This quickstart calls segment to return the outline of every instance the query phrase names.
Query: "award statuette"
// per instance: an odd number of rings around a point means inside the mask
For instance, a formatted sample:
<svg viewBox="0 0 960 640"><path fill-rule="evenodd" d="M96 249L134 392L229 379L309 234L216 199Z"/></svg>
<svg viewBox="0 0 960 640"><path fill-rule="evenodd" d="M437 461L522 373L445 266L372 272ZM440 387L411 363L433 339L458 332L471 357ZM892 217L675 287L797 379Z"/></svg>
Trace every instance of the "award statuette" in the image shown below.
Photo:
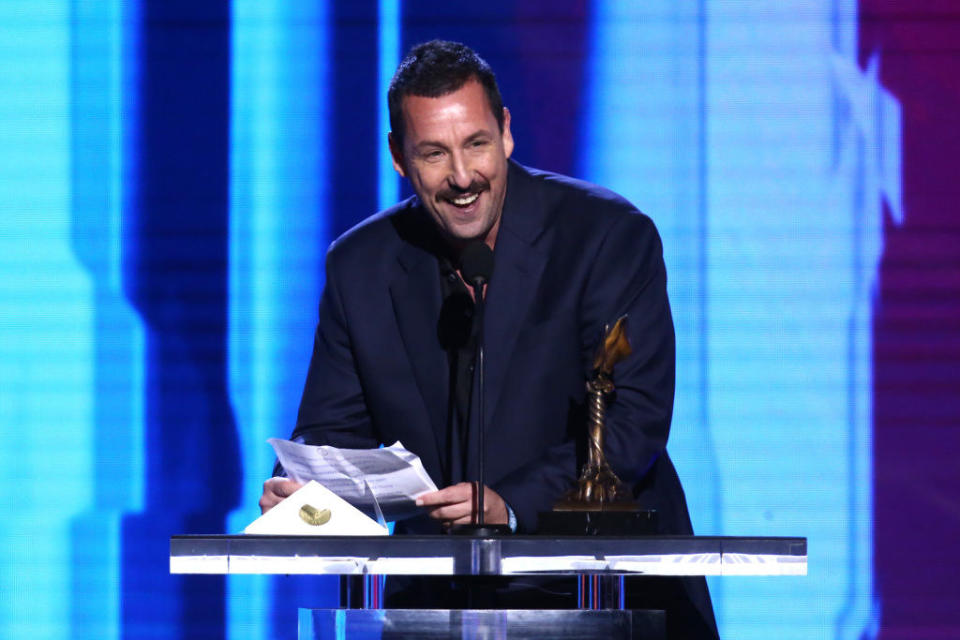
<svg viewBox="0 0 960 640"><path fill-rule="evenodd" d="M553 511L540 513L540 529L544 532L563 535L625 535L655 532L656 527L656 512L642 509L633 501L630 487L622 482L607 462L604 450L605 421L607 404L613 401L614 392L613 373L616 364L631 354L632 350L626 332L627 315L619 318L612 327L606 326L594 359L592 375L587 382L587 458L576 487L571 490L554 506Z"/></svg>

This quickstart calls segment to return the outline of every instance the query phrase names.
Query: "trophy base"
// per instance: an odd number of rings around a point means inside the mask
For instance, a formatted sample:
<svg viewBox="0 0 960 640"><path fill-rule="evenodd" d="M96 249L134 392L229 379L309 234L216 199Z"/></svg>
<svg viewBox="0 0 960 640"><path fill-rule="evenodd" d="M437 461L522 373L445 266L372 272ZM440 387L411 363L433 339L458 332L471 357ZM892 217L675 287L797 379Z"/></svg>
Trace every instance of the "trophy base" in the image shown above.
<svg viewBox="0 0 960 640"><path fill-rule="evenodd" d="M549 535L565 535L628 536L653 535L657 533L658 518L656 510L641 509L634 503L616 503L601 505L561 502L556 505L553 511L539 512L539 533Z"/></svg>

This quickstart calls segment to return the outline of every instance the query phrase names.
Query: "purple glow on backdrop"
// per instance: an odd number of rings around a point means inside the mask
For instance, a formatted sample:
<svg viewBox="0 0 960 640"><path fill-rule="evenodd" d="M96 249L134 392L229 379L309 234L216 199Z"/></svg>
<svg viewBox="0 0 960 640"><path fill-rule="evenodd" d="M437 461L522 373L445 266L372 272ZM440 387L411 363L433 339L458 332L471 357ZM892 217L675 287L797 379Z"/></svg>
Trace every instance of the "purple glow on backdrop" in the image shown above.
<svg viewBox="0 0 960 640"><path fill-rule="evenodd" d="M899 3L888 0L860 0L860 55L862 64L875 52L879 54L881 82L902 104L903 185L904 223L897 227L887 220L874 327L874 368L875 572L882 609L880 639L956 637L960 624L960 594L955 547L960 537L960 466L957 462L960 447L960 198L957 161L960 156L960 39L960 5L945 1Z"/></svg>

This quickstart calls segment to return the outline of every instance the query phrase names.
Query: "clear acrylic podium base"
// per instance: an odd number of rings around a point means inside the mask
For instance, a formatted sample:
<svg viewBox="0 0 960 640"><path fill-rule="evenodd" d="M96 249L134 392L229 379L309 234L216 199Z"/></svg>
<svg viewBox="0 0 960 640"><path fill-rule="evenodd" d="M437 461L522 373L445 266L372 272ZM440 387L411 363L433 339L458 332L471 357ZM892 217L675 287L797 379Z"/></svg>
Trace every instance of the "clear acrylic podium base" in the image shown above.
<svg viewBox="0 0 960 640"><path fill-rule="evenodd" d="M663 611L652 610L492 610L387 609L299 609L299 640L346 638L353 640L540 640L546 638L561 640L665 640L665 616Z"/></svg>

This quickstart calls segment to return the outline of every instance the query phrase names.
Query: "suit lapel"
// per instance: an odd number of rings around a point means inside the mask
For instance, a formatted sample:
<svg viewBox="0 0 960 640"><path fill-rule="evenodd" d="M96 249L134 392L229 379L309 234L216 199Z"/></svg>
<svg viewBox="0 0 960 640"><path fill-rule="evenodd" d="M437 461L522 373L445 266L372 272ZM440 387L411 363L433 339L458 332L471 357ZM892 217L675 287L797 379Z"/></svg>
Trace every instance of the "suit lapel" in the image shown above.
<svg viewBox="0 0 960 640"><path fill-rule="evenodd" d="M439 347L437 335L437 324L442 300L440 288L438 264L435 257L423 249L405 244L399 255L401 270L389 286L395 315L404 346L434 434L438 457L445 476L449 470L445 453L447 444L446 421L444 412L449 384L448 364L445 353Z"/></svg>
<svg viewBox="0 0 960 640"><path fill-rule="evenodd" d="M545 242L538 242L546 226L547 205L542 201L537 182L520 166L511 161L508 177L508 187L495 252L495 268L488 290L484 333L486 366L485 419L489 427L504 389L506 375L519 333L530 312L547 260ZM444 477L449 477L450 465L447 454L448 440L446 414L449 386L449 362L437 339L437 323L442 302L435 242L431 225L412 212L400 224L398 231L405 241L398 257L400 267L389 288L400 334L431 424Z"/></svg>
<svg viewBox="0 0 960 640"><path fill-rule="evenodd" d="M530 312L547 260L545 244L537 242L544 229L546 211L535 182L520 166L511 162L506 198L495 250L495 269L488 289L484 336L486 365L485 422L491 423L505 384L507 372L518 335Z"/></svg>

